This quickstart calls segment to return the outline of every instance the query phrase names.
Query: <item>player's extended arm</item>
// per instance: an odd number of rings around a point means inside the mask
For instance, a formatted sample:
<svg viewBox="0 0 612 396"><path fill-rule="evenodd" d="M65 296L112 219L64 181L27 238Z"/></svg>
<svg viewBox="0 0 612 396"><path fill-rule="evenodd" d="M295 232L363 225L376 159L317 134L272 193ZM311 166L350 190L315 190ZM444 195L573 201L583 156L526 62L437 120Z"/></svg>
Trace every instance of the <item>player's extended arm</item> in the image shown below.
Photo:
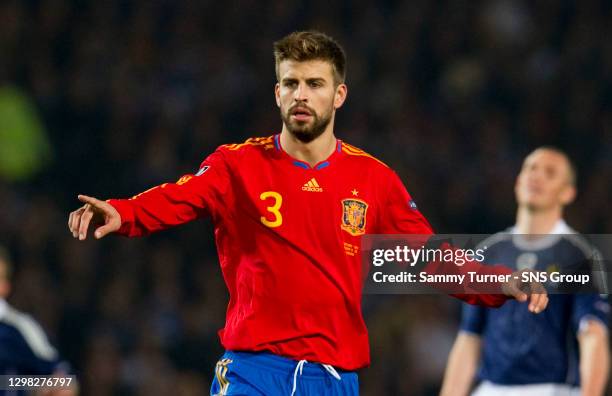
<svg viewBox="0 0 612 396"><path fill-rule="evenodd" d="M537 282L523 282L522 273L529 270L513 272L506 267L499 265L485 265L476 261L467 260L460 265L452 262L442 262L434 261L421 263L421 270L430 274L452 274L465 275L467 280L470 273L477 273L483 275L493 275L497 278L502 275L508 280L504 282L488 282L484 283L468 282L464 285L470 292L457 293L456 286L449 286L445 284L431 284L438 289L445 290L450 294L470 304L491 307L499 307L509 298L513 298L520 302L529 301L528 309L535 314L542 312L548 304L548 295L543 285ZM433 236L427 244L429 249L434 248L445 250L456 249L447 242L440 242Z"/></svg>
<svg viewBox="0 0 612 396"><path fill-rule="evenodd" d="M191 181L195 176L186 175L176 183L166 183L152 188L130 199L113 199L105 201L79 194L78 199L86 204L69 215L69 227L74 236L80 240L86 239L89 225L100 226L95 229L94 235L97 240L110 233L115 233L132 237L141 236L170 227L185 223L203 215L208 207L205 197L199 193L200 189L196 181Z"/></svg>
<svg viewBox="0 0 612 396"><path fill-rule="evenodd" d="M188 222L208 214L215 216L221 207L228 202L229 176L222 149L218 149L205 160L196 174L183 175L176 183L165 183L152 188L129 199L113 199L105 201L83 195L77 196L85 205L70 214L68 224L70 230L75 238L82 240L86 238L90 223L97 227L93 235L98 239L112 232L131 237L140 236Z"/></svg>
<svg viewBox="0 0 612 396"><path fill-rule="evenodd" d="M499 284L499 289L502 295L494 294L452 294L457 297L471 304L477 304L492 307L496 307L502 305L504 301L500 302L500 298L513 298L520 302L529 302L528 308L530 312L537 314L545 310L549 301L548 295L543 285L537 282L523 282L521 275L525 270L512 273L508 281ZM478 263L475 264L482 267L489 267ZM511 271L501 271L501 273L508 273Z"/></svg>
<svg viewBox="0 0 612 396"><path fill-rule="evenodd" d="M444 377L440 396L468 396L474 379L480 357L481 349L481 336L461 331L458 335L450 353Z"/></svg>
<svg viewBox="0 0 612 396"><path fill-rule="evenodd" d="M581 392L581 396L600 396L605 394L605 388L608 380L610 363L609 343L608 332L604 325L598 320L587 320L583 328L580 329L578 336L580 351L580 370Z"/></svg>
<svg viewBox="0 0 612 396"><path fill-rule="evenodd" d="M449 244L431 237L434 233L432 227L416 207L411 197L395 172L389 171L389 184L380 216L379 226L377 231L382 234L405 235L411 235L410 241L413 245L420 239L432 248L454 248ZM443 285L431 285L440 290L444 290L453 296L461 299L469 303L491 307L501 306L510 297L522 302L529 300L529 311L536 313L542 312L547 307L548 299L545 289L538 283L523 283L519 273L513 273L508 282L503 283L482 285L478 284L467 285L471 292L458 294ZM423 271L432 274L461 274L466 275L471 272L487 275L508 275L512 273L508 268L498 265L494 266L484 265L475 261L470 261L459 266L452 263L423 263Z"/></svg>

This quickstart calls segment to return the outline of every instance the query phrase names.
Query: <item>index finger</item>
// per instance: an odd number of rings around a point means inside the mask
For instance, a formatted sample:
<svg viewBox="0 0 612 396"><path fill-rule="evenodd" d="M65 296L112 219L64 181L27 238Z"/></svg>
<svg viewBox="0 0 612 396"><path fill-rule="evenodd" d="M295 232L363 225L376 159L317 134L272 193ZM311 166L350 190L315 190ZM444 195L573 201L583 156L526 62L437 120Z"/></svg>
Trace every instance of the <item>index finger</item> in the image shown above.
<svg viewBox="0 0 612 396"><path fill-rule="evenodd" d="M532 298L532 303L534 306L534 311L532 312L539 313L545 310L547 306L548 302L548 296L545 292L541 294L534 294L534 296L538 296L537 300Z"/></svg>
<svg viewBox="0 0 612 396"><path fill-rule="evenodd" d="M531 312L538 313L540 298L541 300L541 294L537 294L533 293L535 294L531 294L528 308Z"/></svg>
<svg viewBox="0 0 612 396"><path fill-rule="evenodd" d="M88 196L79 194L77 197L80 201L91 205L97 208L101 208L102 206L103 201L101 201L93 197Z"/></svg>

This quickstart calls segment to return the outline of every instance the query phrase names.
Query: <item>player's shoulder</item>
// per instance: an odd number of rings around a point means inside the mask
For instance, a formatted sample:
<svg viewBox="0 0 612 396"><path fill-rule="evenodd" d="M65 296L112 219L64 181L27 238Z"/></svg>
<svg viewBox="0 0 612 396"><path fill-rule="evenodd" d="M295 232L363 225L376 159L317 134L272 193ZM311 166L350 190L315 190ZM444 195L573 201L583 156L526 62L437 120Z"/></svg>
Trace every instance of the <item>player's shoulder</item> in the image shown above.
<svg viewBox="0 0 612 396"><path fill-rule="evenodd" d="M255 152L259 152L274 149L274 135L263 137L251 137L240 143L232 143L221 145L217 150L227 153L243 154Z"/></svg>
<svg viewBox="0 0 612 396"><path fill-rule="evenodd" d="M491 235L481 241L477 246L478 249L484 248L488 250L492 248L503 248L508 244L512 244L513 227L509 227L509 228Z"/></svg>
<svg viewBox="0 0 612 396"><path fill-rule="evenodd" d="M39 358L47 360L53 360L57 358L58 354L54 347L50 344L44 331L37 321L29 315L18 310L6 304L3 308L0 318L0 323L13 334L17 336L25 342L31 351Z"/></svg>
<svg viewBox="0 0 612 396"><path fill-rule="evenodd" d="M592 247L584 235L583 235L563 221L559 234L561 234L563 238L562 239L568 243L574 248L586 254Z"/></svg>
<svg viewBox="0 0 612 396"><path fill-rule="evenodd" d="M567 245L571 251L580 257L589 258L596 258L600 256L600 253L596 247L582 234L567 225L563 232L561 241Z"/></svg>
<svg viewBox="0 0 612 396"><path fill-rule="evenodd" d="M365 151L342 140L341 151L351 160L362 165L368 166L379 169L385 172L392 170L388 165L379 159Z"/></svg>
<svg viewBox="0 0 612 396"><path fill-rule="evenodd" d="M206 166L211 166L217 164L223 164L230 167L240 163L245 160L249 160L253 157L261 157L261 154L269 150L274 149L274 135L270 136L264 137L251 137L240 143L229 143L218 146L216 150L207 157L201 165L200 171Z"/></svg>

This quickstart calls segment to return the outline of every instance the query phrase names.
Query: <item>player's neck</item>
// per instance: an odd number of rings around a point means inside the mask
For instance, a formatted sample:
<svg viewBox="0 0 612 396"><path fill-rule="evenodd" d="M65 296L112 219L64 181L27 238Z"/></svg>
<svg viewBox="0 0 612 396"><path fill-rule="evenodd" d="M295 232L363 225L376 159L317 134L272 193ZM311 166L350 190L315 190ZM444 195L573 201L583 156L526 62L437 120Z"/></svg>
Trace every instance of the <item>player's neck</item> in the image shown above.
<svg viewBox="0 0 612 396"><path fill-rule="evenodd" d="M549 210L539 211L530 209L526 207L519 207L516 220L516 229L519 234L548 234L553 230L555 226L562 218L562 210L559 208L553 208Z"/></svg>
<svg viewBox="0 0 612 396"><path fill-rule="evenodd" d="M327 130L311 142L305 143L294 137L290 132L283 128L280 137L280 143L284 151L292 157L298 160L306 162L311 166L313 166L326 159L333 153L336 148L336 138L331 129Z"/></svg>

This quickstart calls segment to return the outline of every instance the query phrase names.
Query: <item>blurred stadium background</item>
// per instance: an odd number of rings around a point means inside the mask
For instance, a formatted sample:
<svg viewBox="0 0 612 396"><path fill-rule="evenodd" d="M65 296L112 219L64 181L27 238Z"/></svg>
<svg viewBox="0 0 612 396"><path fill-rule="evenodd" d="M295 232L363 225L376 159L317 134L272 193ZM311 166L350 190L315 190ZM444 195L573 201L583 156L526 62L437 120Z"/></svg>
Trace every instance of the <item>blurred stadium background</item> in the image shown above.
<svg viewBox="0 0 612 396"><path fill-rule="evenodd" d="M399 172L419 206L439 233L493 233L514 223L513 183L524 155L540 144L554 144L567 151L579 168L579 199L568 212L569 223L584 233L612 233L612 115L612 3L605 1L450 0L446 1L227 1L7 1L0 2L0 243L9 247L18 268L11 303L38 318L64 356L74 365L86 395L206 395L214 364L221 352L216 333L223 323L227 295L218 267L210 223L201 221L145 239L130 240L114 237L98 242L77 243L66 227L68 212L78 207L77 192L105 198L128 196L197 169L202 159L218 145L279 132L281 126L272 91L275 80L271 43L292 30L316 28L336 37L347 50L349 97L337 120L336 135L377 156ZM371 332L373 365L361 377L363 395L435 395L457 326L458 302L441 296L367 297L364 306Z"/></svg>

